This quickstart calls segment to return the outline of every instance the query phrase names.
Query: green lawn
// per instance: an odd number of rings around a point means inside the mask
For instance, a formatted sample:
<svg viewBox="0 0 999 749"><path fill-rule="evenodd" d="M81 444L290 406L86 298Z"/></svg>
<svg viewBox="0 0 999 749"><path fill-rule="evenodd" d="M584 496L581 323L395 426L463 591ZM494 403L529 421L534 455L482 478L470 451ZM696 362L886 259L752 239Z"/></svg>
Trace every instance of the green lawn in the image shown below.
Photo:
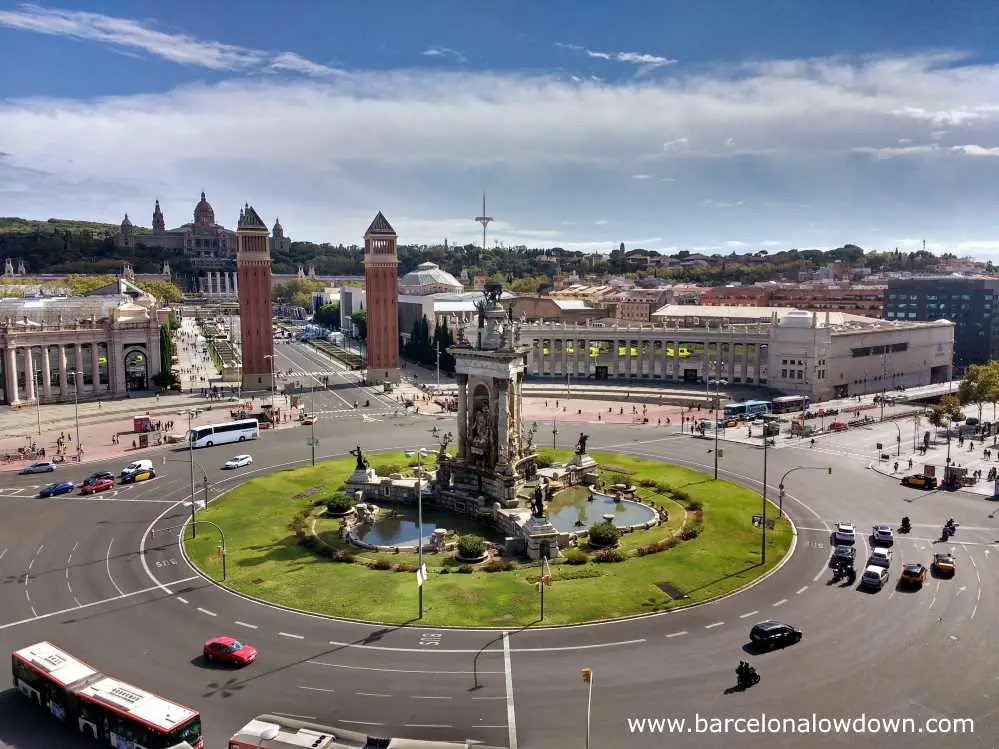
<svg viewBox="0 0 999 749"><path fill-rule="evenodd" d="M781 561L793 538L788 524L780 520L767 536L767 566L759 567L760 532L750 521L760 508L760 495L701 473L655 461L616 454L593 453L594 459L626 474L632 484L650 478L682 490L702 505L703 521L698 537L666 551L613 564L553 565L553 585L546 589L546 624L565 624L658 611L712 598L746 584ZM355 465L352 458L329 461L313 467L286 470L246 482L199 514L201 519L214 521L225 530L228 546L228 587L287 606L335 616L399 624L416 618L417 591L414 573L374 570L358 562L383 558L391 562L415 562L416 555L357 551L355 564L338 563L298 544L290 524L295 513L341 486ZM530 625L538 619L537 567L526 564L508 572L458 574L458 565L438 555L425 557L431 572L426 586L424 624L470 626ZM622 535L620 548L627 551L664 537L681 526L685 516L682 504L651 489L641 488L643 500L664 506L671 515L666 527ZM217 540L209 526L201 526L197 540L186 540L187 554L208 574L220 579L222 566L215 553ZM384 475L386 468L404 467L411 461L399 452L367 456L372 466ZM333 546L341 546L335 531L339 521L320 519L315 526L321 537ZM689 596L675 602L655 585L666 582ZM688 526L696 522L697 513L687 513Z"/></svg>

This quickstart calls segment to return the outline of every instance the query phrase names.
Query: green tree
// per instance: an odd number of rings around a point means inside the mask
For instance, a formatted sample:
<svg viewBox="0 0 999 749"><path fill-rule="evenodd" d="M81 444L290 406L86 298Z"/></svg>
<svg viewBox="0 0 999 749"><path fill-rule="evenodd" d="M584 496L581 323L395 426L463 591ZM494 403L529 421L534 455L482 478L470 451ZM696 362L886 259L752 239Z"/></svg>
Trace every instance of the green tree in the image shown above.
<svg viewBox="0 0 999 749"><path fill-rule="evenodd" d="M361 340L366 340L367 327L366 318L366 310L362 310L354 311L351 315L351 319L355 327L357 337Z"/></svg>
<svg viewBox="0 0 999 749"><path fill-rule="evenodd" d="M928 418L931 424L937 427L941 427L952 422L963 418L960 400L956 395L947 394L941 397L940 401L933 408Z"/></svg>
<svg viewBox="0 0 999 749"><path fill-rule="evenodd" d="M172 388L180 383L172 370L172 362L174 354L174 348L169 325L165 324L160 326L160 347L161 369L153 378L153 382L159 387L164 388Z"/></svg>
<svg viewBox="0 0 999 749"><path fill-rule="evenodd" d="M318 324L332 330L340 330L340 309L339 304L327 304L322 306L314 313L314 321Z"/></svg>
<svg viewBox="0 0 999 749"><path fill-rule="evenodd" d="M154 296L159 300L163 302L174 303L180 303L183 298L181 291L176 285L169 281L161 280L145 281L135 283L144 291Z"/></svg>
<svg viewBox="0 0 999 749"><path fill-rule="evenodd" d="M999 362L992 361L986 364L973 364L968 367L964 377L959 384L958 395L962 403L974 403L977 407L979 420L981 420L983 408L986 402L995 402L999 393Z"/></svg>

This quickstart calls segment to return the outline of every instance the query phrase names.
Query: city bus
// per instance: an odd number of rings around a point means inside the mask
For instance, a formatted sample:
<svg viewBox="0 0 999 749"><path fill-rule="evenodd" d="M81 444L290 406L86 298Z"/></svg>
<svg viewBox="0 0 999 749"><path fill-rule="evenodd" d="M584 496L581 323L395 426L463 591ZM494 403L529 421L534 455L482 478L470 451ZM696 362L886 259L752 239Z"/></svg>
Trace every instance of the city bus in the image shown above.
<svg viewBox="0 0 999 749"><path fill-rule="evenodd" d="M268 749L301 749L306 746L315 749L473 749L500 749L472 740L446 741L371 737L359 732L341 729L268 714L262 714L252 719L229 739L228 749L257 749L262 746Z"/></svg>
<svg viewBox="0 0 999 749"><path fill-rule="evenodd" d="M209 447L214 445L245 441L251 439L259 438L259 422L255 419L242 419L220 424L208 425L192 428L189 435L189 439L194 448Z"/></svg>
<svg viewBox="0 0 999 749"><path fill-rule="evenodd" d="M196 711L161 698L101 673L91 666L48 642L40 642L12 652L13 683L19 692L64 724L93 739L112 746L142 747L146 749L203 749L200 714Z"/></svg>
<svg viewBox="0 0 999 749"><path fill-rule="evenodd" d="M800 411L804 412L808 410L810 403L809 397L804 395L792 395L779 397L772 399L772 413L776 414Z"/></svg>
<svg viewBox="0 0 999 749"><path fill-rule="evenodd" d="M769 401L749 400L748 401L726 404L724 408L724 416L727 418L752 418L769 414L771 413L771 404Z"/></svg>

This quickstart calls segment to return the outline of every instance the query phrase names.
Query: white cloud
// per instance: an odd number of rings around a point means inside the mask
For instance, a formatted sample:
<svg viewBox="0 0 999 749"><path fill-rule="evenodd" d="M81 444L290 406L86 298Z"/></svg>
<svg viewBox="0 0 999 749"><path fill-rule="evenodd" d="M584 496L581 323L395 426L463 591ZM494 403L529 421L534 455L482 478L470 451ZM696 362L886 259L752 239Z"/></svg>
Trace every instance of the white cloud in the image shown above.
<svg viewBox="0 0 999 749"><path fill-rule="evenodd" d="M730 240L725 243L728 248L735 249L748 247L749 243L743 241L735 240Z"/></svg>
<svg viewBox="0 0 999 749"><path fill-rule="evenodd" d="M435 46L425 49L422 54L429 57L450 57L460 62L464 62L468 59L459 52L447 47Z"/></svg>
<svg viewBox="0 0 999 749"><path fill-rule="evenodd" d="M634 174L631 179L638 180L648 180L652 179L652 175L646 174Z"/></svg>
<svg viewBox="0 0 999 749"><path fill-rule="evenodd" d="M640 73L646 73L660 67L675 64L678 60L645 53L629 52L610 52L590 50L580 45L556 42L556 46L566 49L581 52L591 58L626 63L640 66Z"/></svg>
<svg viewBox="0 0 999 749"><path fill-rule="evenodd" d="M287 52L276 55L268 65L273 69L282 70L301 73L313 77L320 78L344 72L337 69L311 61L295 53Z"/></svg>
<svg viewBox="0 0 999 749"><path fill-rule="evenodd" d="M959 227L954 243L992 237L986 210L977 210L997 186L975 156L999 155L999 65L941 63L939 57L781 62L744 69L679 71L667 81L573 81L535 74L431 70L350 71L330 76L290 57L239 49L228 58L217 44L184 37L191 44L181 60L208 60L258 74L279 59L307 76L292 81L257 75L210 85L190 85L161 93L78 100L32 99L0 102L0 131L8 158L0 159L0 181L31 188L4 196L4 213L46 218L54 215L117 220L126 211L147 221L153 197L160 196L170 224L183 223L204 186L221 221L231 225L245 199L267 214L279 214L292 237L355 242L378 209L383 211L408 241L482 241L474 221L483 183L497 200L489 236L514 245L519 232L533 232L539 243L609 245L623 226L633 235L651 237L670 229L669 243L681 246L715 243L720 236L783 236L788 246L836 246L859 238L850 230L877 224L886 236L901 235L911 223ZM638 205L619 194L621 181L664 172L685 188L668 192L669 207ZM24 8L0 13L0 24L29 28L25 19L44 13L50 30L59 12ZM913 112L974 112L977 116L940 125ZM948 158L946 173L911 176L924 158ZM100 24L73 15L73 31L43 31L73 37ZM955 205L982 224L952 221ZM753 211L719 210L741 205L739 194L752 201ZM908 156L888 164L860 156ZM738 149L725 144L738 131Z"/></svg>
<svg viewBox="0 0 999 749"><path fill-rule="evenodd" d="M116 52L134 56L130 50L137 50L182 65L196 66L219 71L232 71L258 69L262 67L301 73L311 76L327 75L336 71L289 52L274 55L261 50L201 39L181 33L170 33L153 29L135 20L82 11L68 11L45 8L32 4L21 4L18 10L0 11L0 25L19 30L108 44Z"/></svg>

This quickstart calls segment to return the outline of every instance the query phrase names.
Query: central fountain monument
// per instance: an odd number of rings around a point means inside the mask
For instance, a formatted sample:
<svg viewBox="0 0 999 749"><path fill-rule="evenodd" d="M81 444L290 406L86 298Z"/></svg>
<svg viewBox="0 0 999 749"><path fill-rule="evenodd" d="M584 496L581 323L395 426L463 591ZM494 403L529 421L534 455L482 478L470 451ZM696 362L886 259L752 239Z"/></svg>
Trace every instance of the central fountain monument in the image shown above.
<svg viewBox="0 0 999 749"><path fill-rule="evenodd" d="M478 304L478 325L474 330L466 331L464 340L448 350L454 358L457 384L457 454L439 462L434 490L440 503L452 505L459 511L469 511L468 503L473 503L478 511L487 510L497 503L504 508L516 508L520 490L536 473L533 433L522 433L521 412L522 391L528 347L520 343L519 330L500 303L501 287L497 284L486 284L483 298Z"/></svg>

